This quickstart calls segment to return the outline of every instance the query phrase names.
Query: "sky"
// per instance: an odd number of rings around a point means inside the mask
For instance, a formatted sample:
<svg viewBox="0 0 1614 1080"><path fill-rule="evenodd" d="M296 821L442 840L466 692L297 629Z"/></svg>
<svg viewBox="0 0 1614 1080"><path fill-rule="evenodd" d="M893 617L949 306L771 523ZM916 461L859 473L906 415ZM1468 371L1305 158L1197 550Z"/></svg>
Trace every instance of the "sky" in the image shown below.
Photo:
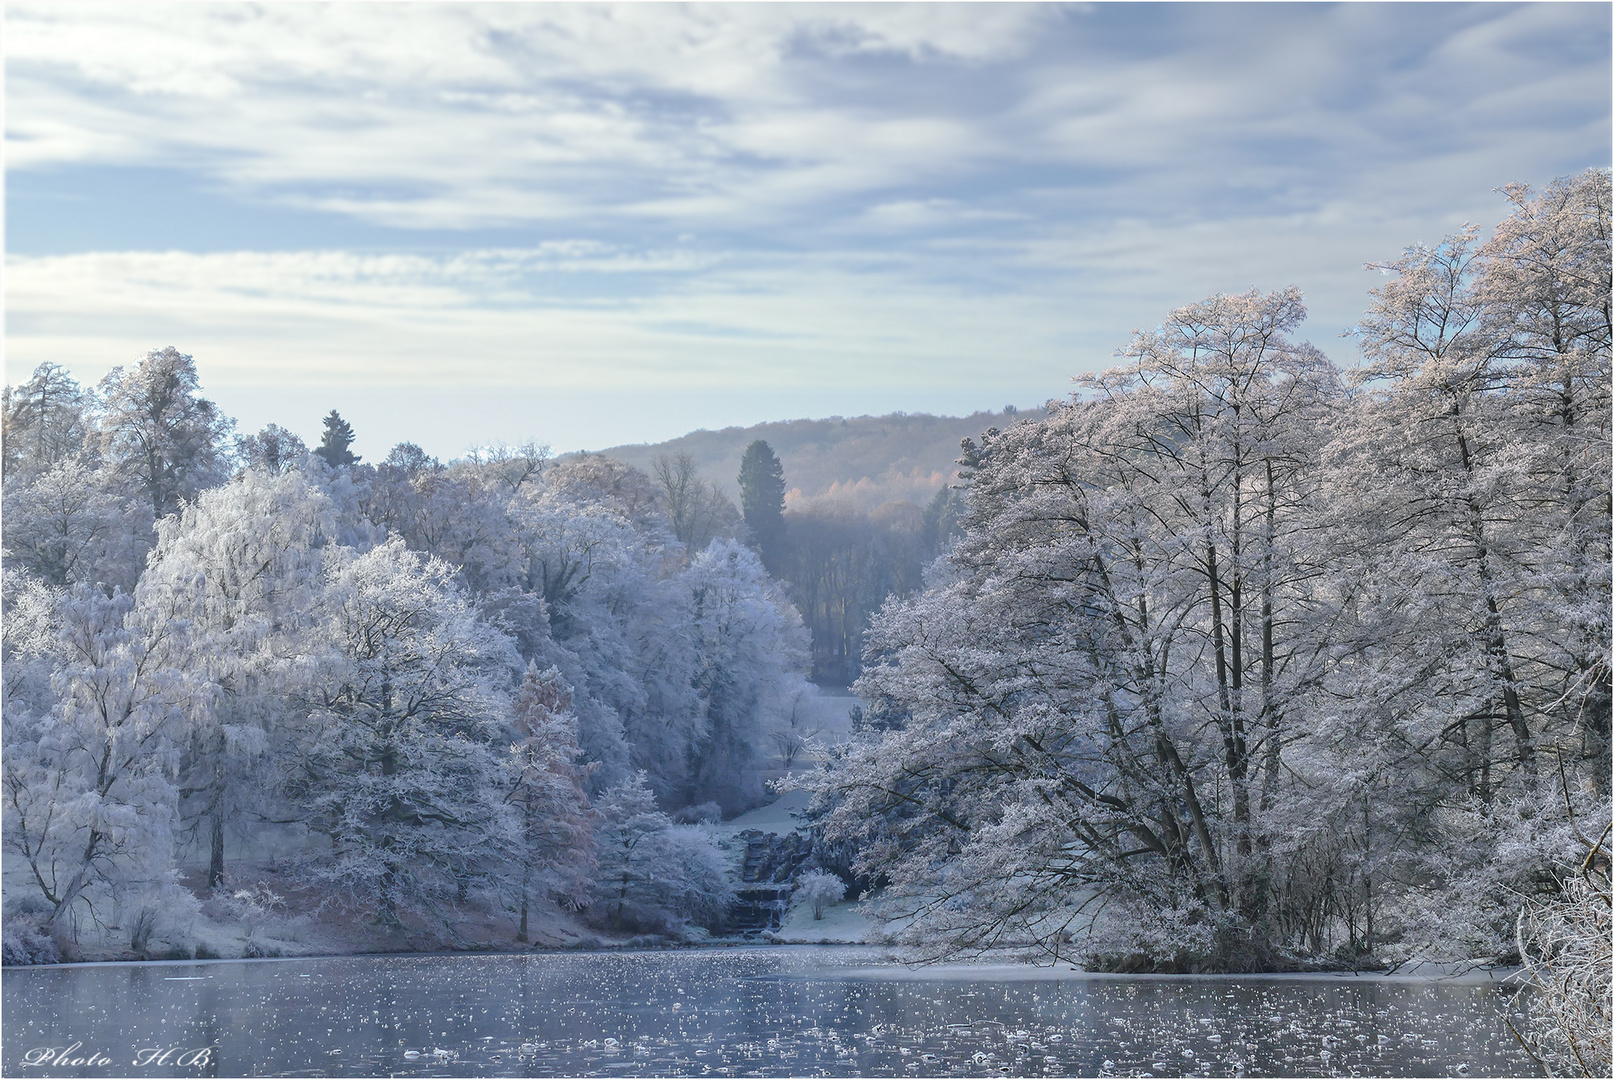
<svg viewBox="0 0 1614 1080"><path fill-rule="evenodd" d="M1498 186L1547 181L1611 163L1610 4L903 4L160 4L5 4L5 381L18 384L42 361L63 364L85 383L168 344L195 356L205 391L250 433L273 421L316 441L322 415L338 408L370 461L405 439L447 459L488 443L536 440L563 451L663 440L700 427L898 411L961 414L1068 395L1072 376L1110 366L1133 332L1214 293L1301 287L1311 314L1301 333L1345 366L1357 359L1348 331L1379 278L1368 266L1473 222L1487 229L1505 215Z"/></svg>

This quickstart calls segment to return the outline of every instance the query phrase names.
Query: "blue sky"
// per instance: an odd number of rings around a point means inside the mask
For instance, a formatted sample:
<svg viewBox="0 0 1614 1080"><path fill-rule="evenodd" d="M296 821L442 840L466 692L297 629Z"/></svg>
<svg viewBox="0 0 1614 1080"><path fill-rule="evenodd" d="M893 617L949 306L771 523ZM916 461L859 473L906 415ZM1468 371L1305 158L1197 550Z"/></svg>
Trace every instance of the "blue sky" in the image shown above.
<svg viewBox="0 0 1614 1080"><path fill-rule="evenodd" d="M1072 375L1105 367L1133 330L1212 293L1301 286L1312 314L1304 334L1343 364L1356 354L1341 332L1360 314L1376 278L1363 264L1503 214L1496 188L1610 165L1610 7L1606 4L1030 5L94 4L6 4L6 381L49 359L89 381L164 344L195 354L206 390L251 431L273 421L313 437L332 406L351 419L369 458L406 438L446 457L487 441L537 439L564 450L667 438L701 426L895 410L961 413L1065 395Z"/></svg>

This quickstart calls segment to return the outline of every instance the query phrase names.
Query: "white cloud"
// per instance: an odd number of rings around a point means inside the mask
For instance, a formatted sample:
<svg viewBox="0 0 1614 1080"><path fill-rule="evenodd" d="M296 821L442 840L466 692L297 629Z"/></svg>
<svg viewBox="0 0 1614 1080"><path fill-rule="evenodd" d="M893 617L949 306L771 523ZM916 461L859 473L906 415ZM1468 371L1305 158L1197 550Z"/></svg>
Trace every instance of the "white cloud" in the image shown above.
<svg viewBox="0 0 1614 1080"><path fill-rule="evenodd" d="M476 251L440 258L343 252L101 253L8 259L8 379L47 359L65 364L86 379L157 341L200 353L199 340L220 346L207 360L210 381L235 384L280 380L358 383L605 387L622 383L692 387L857 385L917 380L958 386L978 377L980 357L999 352L1031 381L1068 376L1067 347L1057 339L1064 298L1040 293L997 298L938 288L908 267L849 254L836 260L737 260L654 252L612 252L596 245L576 244L528 251ZM611 278L627 272L664 274L660 288L620 293ZM590 295L576 295L576 274L592 273L601 284ZM563 279L567 295L553 295Z"/></svg>
<svg viewBox="0 0 1614 1080"><path fill-rule="evenodd" d="M67 163L184 164L249 194L395 226L447 228L610 217L750 228L799 216L859 218L860 208L836 208L837 199L888 204L981 189L1020 190L1036 169L1112 170L1114 175L1055 181L1127 202L1141 172L1180 201L1222 180L1262 176L1279 185L1301 171L1320 189L1371 183L1379 165L1457 148L1498 147L1552 128L1557 158L1571 157L1562 116L1607 122L1606 62L1571 64L1530 42L1607 25L1606 11L1548 5L1519 8L1223 7L1176 8L1148 47L1107 45L1101 19L1058 5L177 4L12 4L7 13L11 168Z"/></svg>
<svg viewBox="0 0 1614 1080"><path fill-rule="evenodd" d="M207 383L250 403L254 386L360 386L418 393L428 421L434 394L610 396L631 386L643 395L641 421L668 401L778 392L791 410L844 393L898 409L944 400L996 406L1010 385L1023 405L1065 390L1069 374L1105 366L1132 330L1213 292L1300 285L1313 313L1309 336L1341 360L1353 353L1336 335L1359 315L1372 282L1360 264L1502 212L1491 187L1513 180L1543 181L1607 158L1607 52L1576 50L1577 34L1607 34L1608 9L1593 5L1191 5L1169 9L1051 5L16 4L7 6L8 168L16 172L141 164L179 171L232 195L248 233L262 204L319 210L394 229L533 226L450 254L413 252L409 234L374 234L400 251L117 251L11 257L7 263L8 379L50 359L89 379L157 344L195 352Z"/></svg>
<svg viewBox="0 0 1614 1080"><path fill-rule="evenodd" d="M965 127L949 119L870 115L815 105L785 79L786 53L813 45L827 52L887 53L920 61L1002 59L1013 54L1044 10L1011 6L982 13L844 5L708 7L572 5L74 5L14 5L8 26L12 111L9 151L14 168L65 162L155 163L209 156L208 171L247 188L353 183L424 186L426 194L292 194L299 203L408 226L469 225L570 216L591 202L697 210L701 194L733 202L745 175L779 169L792 174L751 190L764 203L897 181L890 159L920 163L950 156L969 140Z"/></svg>

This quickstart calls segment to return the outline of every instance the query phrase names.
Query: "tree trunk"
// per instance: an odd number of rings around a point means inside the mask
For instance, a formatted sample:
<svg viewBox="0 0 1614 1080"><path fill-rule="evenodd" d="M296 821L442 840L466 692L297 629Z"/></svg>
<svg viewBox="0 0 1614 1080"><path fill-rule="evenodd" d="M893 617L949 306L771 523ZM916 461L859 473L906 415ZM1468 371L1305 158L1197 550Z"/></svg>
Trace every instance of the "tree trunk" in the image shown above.
<svg viewBox="0 0 1614 1080"><path fill-rule="evenodd" d="M224 826L224 817L222 808L216 806L212 814L211 829L210 857L207 887L211 889L218 887L223 882L225 851Z"/></svg>

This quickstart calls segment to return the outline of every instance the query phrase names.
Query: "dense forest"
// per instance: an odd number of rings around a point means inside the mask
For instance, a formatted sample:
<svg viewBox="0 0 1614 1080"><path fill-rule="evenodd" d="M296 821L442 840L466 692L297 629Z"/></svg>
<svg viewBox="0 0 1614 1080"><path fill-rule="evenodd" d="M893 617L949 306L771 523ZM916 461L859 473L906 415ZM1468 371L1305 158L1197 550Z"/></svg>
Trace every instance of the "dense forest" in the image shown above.
<svg viewBox="0 0 1614 1080"><path fill-rule="evenodd" d="M1250 970L1332 961L1383 966L1426 956L1580 963L1578 1004L1600 1015L1606 1065L1610 846L1610 181L1600 170L1535 191L1506 188L1511 214L1487 239L1471 228L1392 260L1354 334L1365 362L1343 371L1295 335L1305 313L1298 290L1218 296L1180 309L1121 349L1117 367L1082 379L1084 391L1040 420L1015 423L969 447L963 536L929 569L924 592L887 602L871 629L858 693L870 703L863 729L813 781L825 835L858 850L857 871L884 887L888 913L911 916L904 937L934 956L1028 942L1050 956L1112 970ZM1545 918L1560 936L1537 955L1528 929Z"/></svg>
<svg viewBox="0 0 1614 1080"><path fill-rule="evenodd" d="M964 503L960 489L951 485L938 488L923 508L908 500L890 500L868 510L849 500L830 495L788 502L784 465L766 440L754 440L743 455L739 477L745 530L767 569L780 579L787 595L804 618L810 635L811 678L829 687L849 685L860 672L864 637L871 619L888 597L908 595L922 587L924 570L959 533L959 519ZM657 458L657 475L664 475L667 459ZM713 487L712 501L721 498Z"/></svg>
<svg viewBox="0 0 1614 1080"><path fill-rule="evenodd" d="M533 902L581 909L615 930L720 922L732 888L726 862L700 823L759 804L772 749L788 739L806 683L807 636L797 614L751 550L735 539L736 510L697 547L679 542L652 477L596 455L553 464L540 448L496 448L445 465L406 443L372 466L352 454L353 429L333 411L316 448L276 425L243 438L201 393L193 358L168 347L86 389L49 364L4 397L4 795L8 910L32 917L44 934L85 921L128 927L137 953L196 905L176 876L181 862L201 860L208 888L228 880L237 853L289 836L298 878L384 925L450 920L454 904L473 901L508 911L522 934Z"/></svg>
<svg viewBox="0 0 1614 1080"><path fill-rule="evenodd" d="M1018 416L1035 419L1046 415L1041 409L1022 412L1011 405L999 413L980 412L964 418L911 414L782 422L694 433L660 444L611 448L605 455L640 467L655 479L674 531L685 544L700 547L713 535L727 535L736 517L731 493L743 503L758 493L745 487L743 462L760 442L780 471L779 482L768 497L783 519L772 528L755 529L755 506L749 518L750 534L811 631L811 678L826 686L846 686L860 674L862 641L870 619L889 595L909 593L921 587L924 569L957 534L963 502L957 483L959 444Z"/></svg>

